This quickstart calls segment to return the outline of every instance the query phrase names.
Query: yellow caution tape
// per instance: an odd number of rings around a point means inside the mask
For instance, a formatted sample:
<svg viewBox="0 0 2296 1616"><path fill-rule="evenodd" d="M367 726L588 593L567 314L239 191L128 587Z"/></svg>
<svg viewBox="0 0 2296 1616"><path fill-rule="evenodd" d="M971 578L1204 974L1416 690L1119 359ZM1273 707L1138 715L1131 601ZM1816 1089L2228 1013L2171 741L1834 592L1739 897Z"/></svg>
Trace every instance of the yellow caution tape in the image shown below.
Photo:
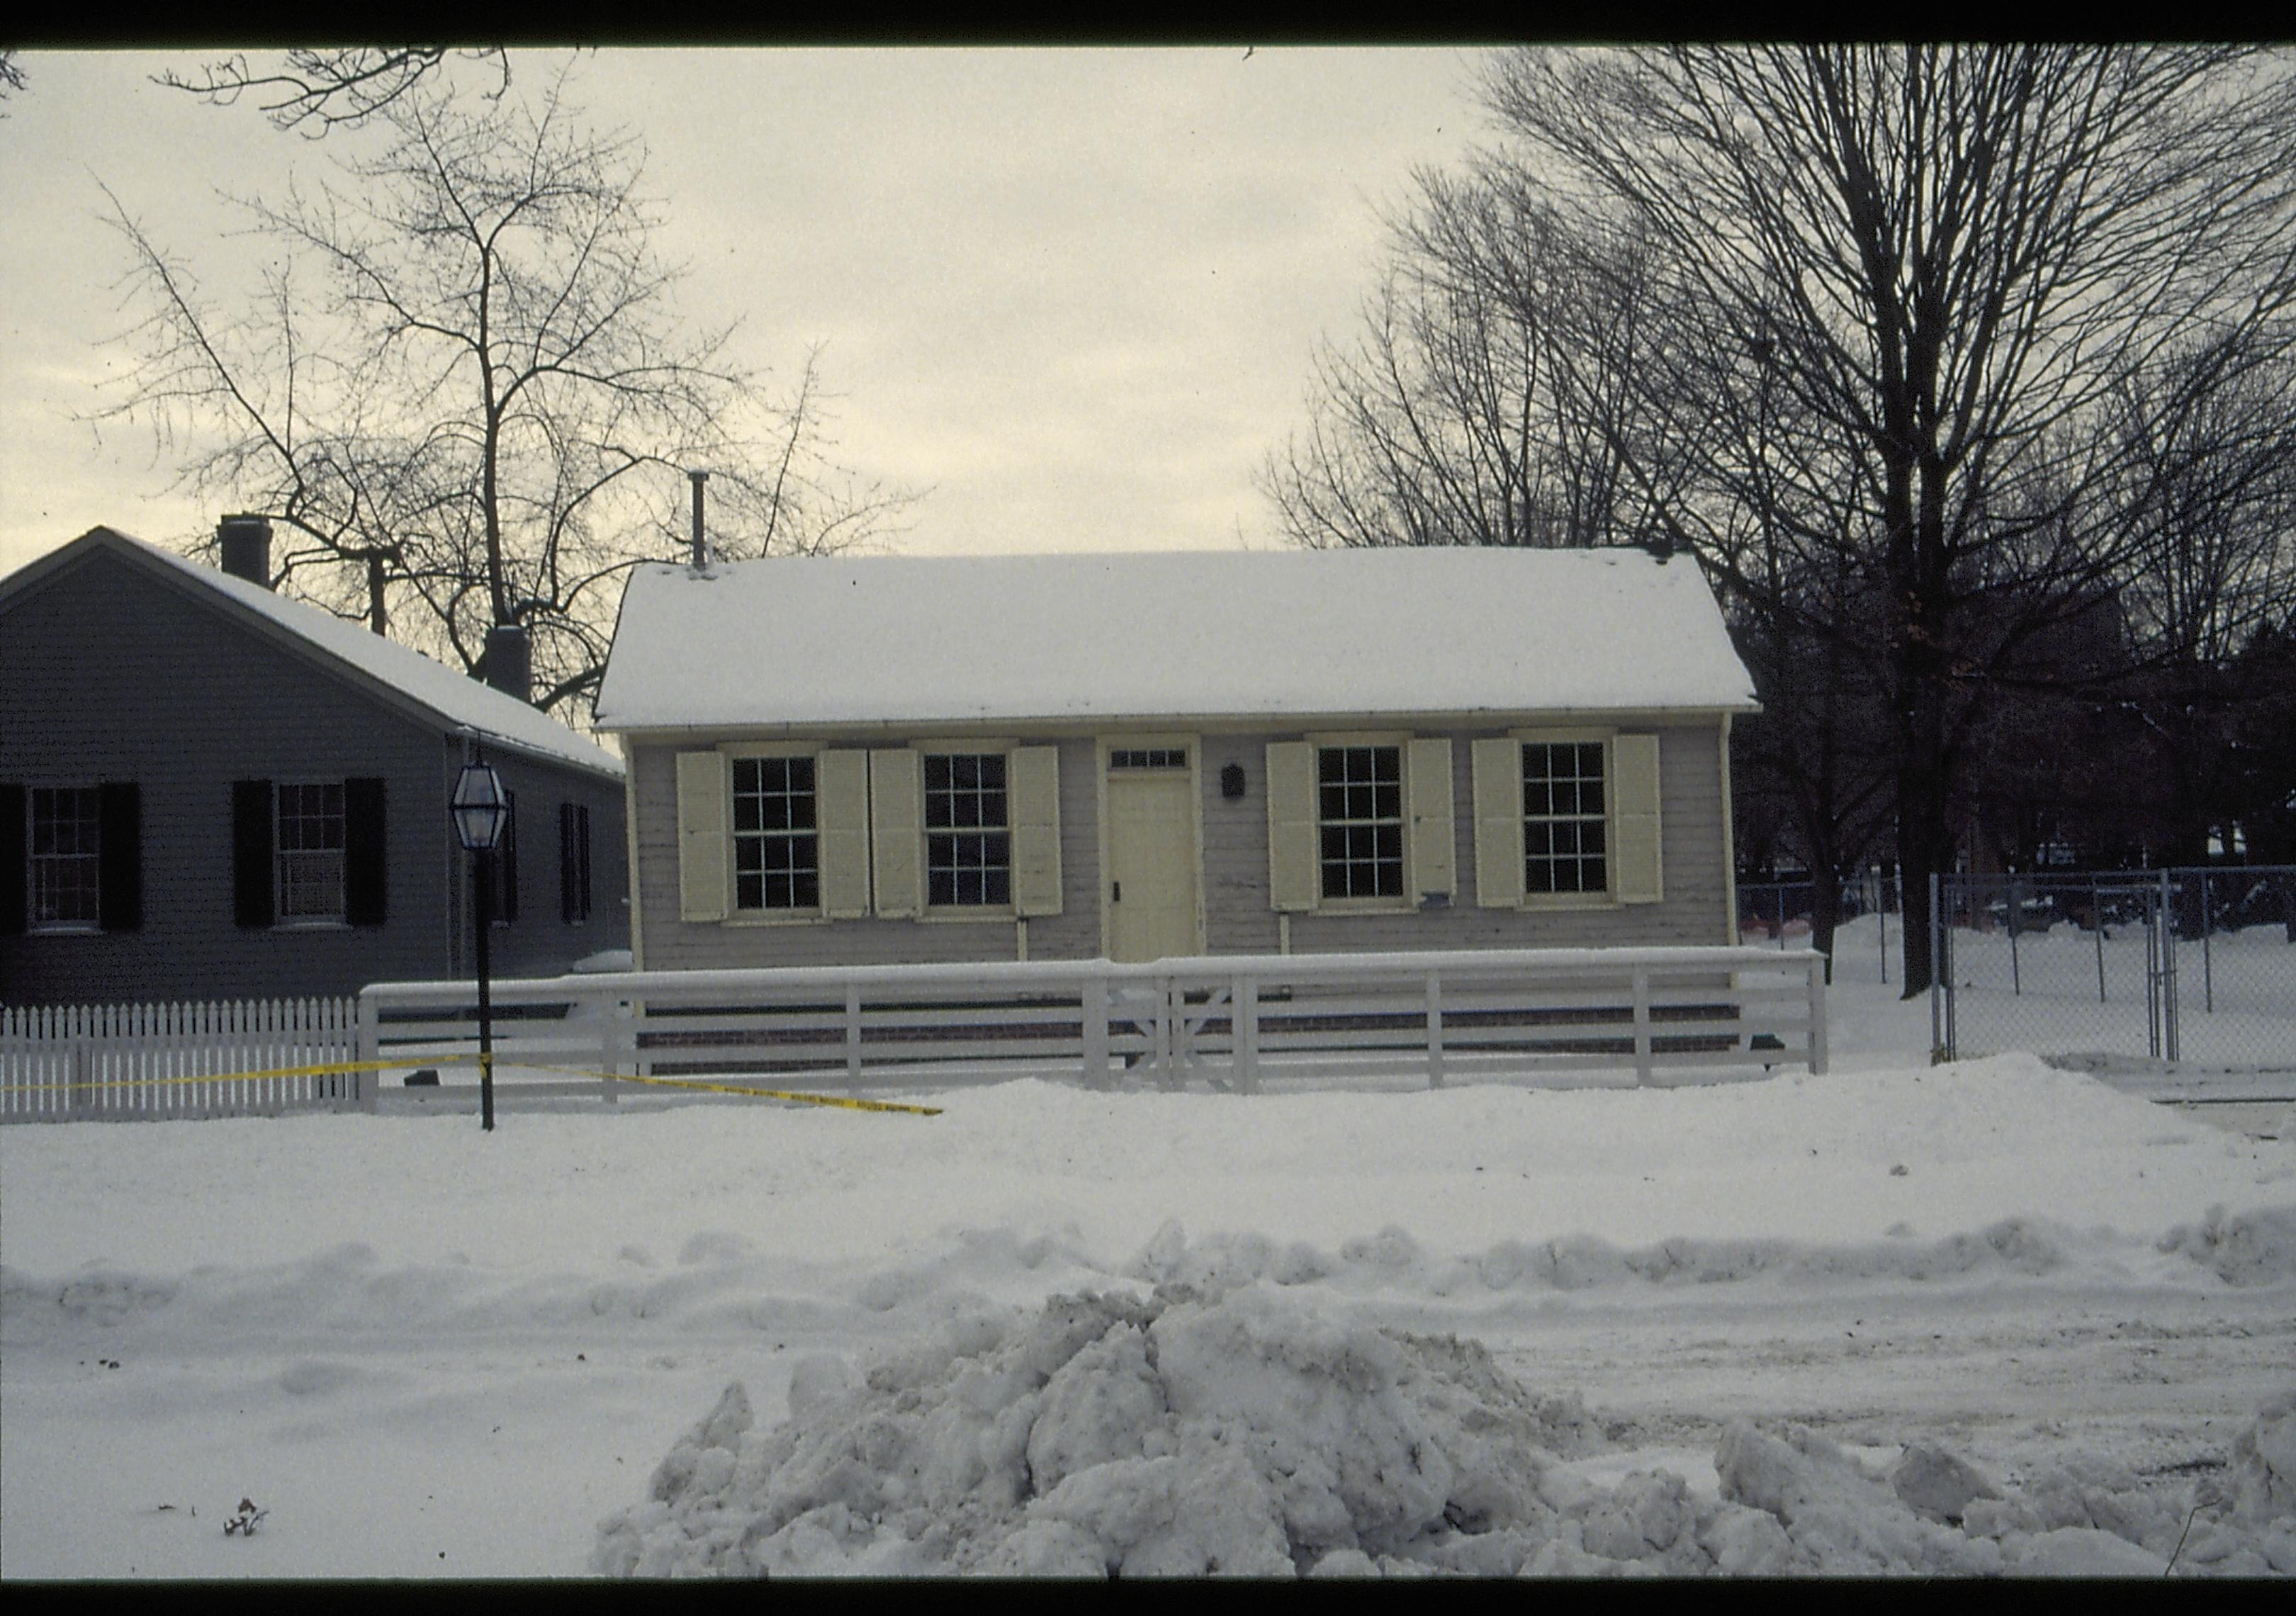
<svg viewBox="0 0 2296 1616"><path fill-rule="evenodd" d="M412 1062L401 1060L333 1063L159 1079L76 1080L43 1085L9 1085L0 1087L0 1093L30 1094L214 1083L379 1070L411 1069ZM523 1061L507 1062L524 1070L548 1071L592 1079L722 1093L869 1112L899 1112L933 1116L944 1114L939 1108L758 1088L752 1087L544 1066ZM480 1065L480 1056L438 1058L432 1063L442 1066ZM499 1056L489 1056L495 1065L505 1064Z"/></svg>

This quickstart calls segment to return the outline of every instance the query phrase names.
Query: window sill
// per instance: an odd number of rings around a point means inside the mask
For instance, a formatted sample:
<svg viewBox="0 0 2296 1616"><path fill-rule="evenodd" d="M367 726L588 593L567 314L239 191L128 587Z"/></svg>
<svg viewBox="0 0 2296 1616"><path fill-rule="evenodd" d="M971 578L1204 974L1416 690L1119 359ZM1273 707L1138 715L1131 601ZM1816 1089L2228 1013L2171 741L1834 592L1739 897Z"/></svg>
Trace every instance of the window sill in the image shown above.
<svg viewBox="0 0 2296 1616"><path fill-rule="evenodd" d="M347 921L338 918L275 920L271 929L275 931L286 932L346 931L352 929Z"/></svg>
<svg viewBox="0 0 2296 1616"><path fill-rule="evenodd" d="M820 911L737 911L727 915L719 924L738 928L800 926L824 923L828 917Z"/></svg>
<svg viewBox="0 0 2296 1616"><path fill-rule="evenodd" d="M1013 906L996 906L929 907L912 918L929 923L1011 923L1019 917Z"/></svg>
<svg viewBox="0 0 2296 1616"><path fill-rule="evenodd" d="M1581 912L1614 910L1624 906L1620 899L1608 892L1601 893L1551 894L1527 896L1520 906L1522 911L1529 913Z"/></svg>
<svg viewBox="0 0 2296 1616"><path fill-rule="evenodd" d="M73 922L37 923L28 927L25 934L29 936L100 936L104 934L100 924L94 923Z"/></svg>

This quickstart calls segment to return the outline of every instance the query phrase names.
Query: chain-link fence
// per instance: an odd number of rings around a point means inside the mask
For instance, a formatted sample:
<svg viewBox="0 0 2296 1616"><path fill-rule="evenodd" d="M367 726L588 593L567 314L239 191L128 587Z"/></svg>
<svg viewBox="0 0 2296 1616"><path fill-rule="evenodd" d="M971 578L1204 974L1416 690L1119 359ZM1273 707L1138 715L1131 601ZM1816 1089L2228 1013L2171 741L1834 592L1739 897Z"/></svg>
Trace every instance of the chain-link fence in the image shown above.
<svg viewBox="0 0 2296 1616"><path fill-rule="evenodd" d="M2128 872L1939 877L1933 932L1939 969L1932 1003L1939 1048L1948 1059L2019 1049L2049 1055L2129 1058L2296 1072L2296 866L2240 866Z"/></svg>
<svg viewBox="0 0 2296 1616"><path fill-rule="evenodd" d="M1775 942L1780 948L1812 947L1816 904L1815 883L1804 880L1756 882L1740 881L1736 885L1739 939L1749 946ZM1858 947L1874 948L1880 982L1892 980L1891 950L1902 947L1898 878L1895 873L1875 870L1846 878L1841 882L1838 926L1872 915L1876 922L1870 942L1860 927ZM1849 939L1836 934L1833 960L1840 960Z"/></svg>

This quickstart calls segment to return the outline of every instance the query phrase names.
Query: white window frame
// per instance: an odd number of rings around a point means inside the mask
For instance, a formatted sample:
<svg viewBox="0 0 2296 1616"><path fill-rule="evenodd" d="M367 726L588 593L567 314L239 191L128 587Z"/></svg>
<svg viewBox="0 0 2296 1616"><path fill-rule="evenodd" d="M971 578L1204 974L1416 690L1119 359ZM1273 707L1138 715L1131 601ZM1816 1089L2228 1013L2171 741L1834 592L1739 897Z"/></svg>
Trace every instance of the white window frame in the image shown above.
<svg viewBox="0 0 2296 1616"><path fill-rule="evenodd" d="M1018 876L1015 851L1013 752L1018 743L1011 740L915 741L909 749L918 753L918 871L921 918L931 920L1011 920L1018 915L1013 891ZM931 823L931 806L934 790L930 782L930 766L934 759L987 758L998 758L1002 770L1003 821L996 825L934 827ZM1003 836L1004 897L1002 901L936 902L933 898L933 841L934 837Z"/></svg>
<svg viewBox="0 0 2296 1616"><path fill-rule="evenodd" d="M1596 747L1600 773L1596 784L1602 796L1599 813L1533 814L1527 804L1521 810L1525 841L1522 877L1525 907L1556 908L1617 906L1616 791L1613 753L1614 731L1560 730L1516 734L1518 797L1527 793L1530 783L1529 751L1533 747ZM1599 886L1534 891L1529 874L1534 855L1529 846L1533 824L1550 826L1550 859L1552 827L1566 824L1582 826L1591 821L1601 825L1603 882ZM1582 850L1573 857L1583 865L1586 856Z"/></svg>
<svg viewBox="0 0 2296 1616"><path fill-rule="evenodd" d="M1661 746L1659 732L1612 726L1525 726L1473 742L1478 901L1480 906L1536 910L1607 910L1664 901ZM1601 744L1602 748L1605 885L1599 891L1535 893L1528 890L1528 825L1533 821L1524 800L1527 768L1522 749L1531 744ZM1486 778L1486 748L1504 747L1508 759L1503 782ZM1629 864L1640 866L1646 852L1648 885L1629 887L1625 879ZM1632 771L1621 770L1621 746L1630 740L1636 747ZM1514 861L1512 875L1497 873L1508 857ZM1503 789L1507 798L1504 810L1494 798Z"/></svg>
<svg viewBox="0 0 2296 1616"><path fill-rule="evenodd" d="M726 749L727 921L739 923L822 918L825 915L821 851L821 752L827 749L815 745L789 744L782 745L745 745ZM739 828L740 775L743 763L786 762L799 759L808 761L812 770L812 826L803 832L744 832ZM744 840L794 839L801 835L812 843L814 901L810 904L744 906L742 902L741 854ZM767 872L760 870L761 889Z"/></svg>
<svg viewBox="0 0 2296 1616"><path fill-rule="evenodd" d="M27 927L29 933L48 935L98 934L102 929L102 802L100 784L33 784L26 792L25 834ZM50 826L58 823L53 812L54 799L64 792L85 800L87 805L86 848L68 853L38 853L41 798L50 799ZM53 877L68 866L75 871L85 865L86 879L68 883L73 889L86 890L88 913L85 920L77 916L42 916L44 894L59 890ZM80 816L75 814L72 824L82 824ZM43 882L44 866L52 879Z"/></svg>
<svg viewBox="0 0 2296 1616"><path fill-rule="evenodd" d="M1379 732L1334 734L1310 734L1303 737L1313 751L1311 788L1315 794L1315 856L1316 910L1323 913L1406 912L1417 908L1411 826L1409 732ZM1397 815L1364 820L1331 820L1324 813L1323 765L1325 752L1367 750L1393 751L1396 760ZM1398 892L1334 895L1326 890L1324 838L1335 824L1342 827L1360 824L1379 827L1392 824L1398 845Z"/></svg>
<svg viewBox="0 0 2296 1616"><path fill-rule="evenodd" d="M281 930L347 928L348 816L346 782L339 778L274 782L272 808L274 905L275 925ZM299 824L332 822L335 827L334 845L314 848L288 846L288 793L332 790L335 796L331 814L324 806L316 812L299 807L295 817ZM332 898L328 909L291 910L290 893L298 890ZM332 881L324 875L291 880L291 872L303 863L324 873L328 865L332 854Z"/></svg>

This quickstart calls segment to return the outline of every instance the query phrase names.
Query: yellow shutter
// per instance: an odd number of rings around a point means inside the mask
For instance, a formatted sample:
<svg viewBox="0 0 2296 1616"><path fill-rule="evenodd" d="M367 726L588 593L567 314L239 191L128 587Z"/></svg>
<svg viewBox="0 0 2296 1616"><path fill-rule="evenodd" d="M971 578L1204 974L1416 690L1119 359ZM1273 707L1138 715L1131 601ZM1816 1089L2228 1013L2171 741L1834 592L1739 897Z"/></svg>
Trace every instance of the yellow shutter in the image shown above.
<svg viewBox="0 0 2296 1616"><path fill-rule="evenodd" d="M922 909L921 755L908 749L873 750L869 754L871 842L874 910L882 917L917 916Z"/></svg>
<svg viewBox="0 0 2296 1616"><path fill-rule="evenodd" d="M857 750L824 751L816 758L816 819L820 891L824 914L832 918L851 918L867 915L869 896L869 845L867 752Z"/></svg>
<svg viewBox="0 0 2296 1616"><path fill-rule="evenodd" d="M1524 857L1521 743L1513 738L1476 739L1472 749L1476 835L1477 902L1482 907L1518 907L1523 901Z"/></svg>
<svg viewBox="0 0 2296 1616"><path fill-rule="evenodd" d="M1013 893L1016 913L1021 915L1056 915L1062 911L1062 868L1060 853L1057 749L1054 747L1022 747L1011 753L1009 799L1012 827Z"/></svg>
<svg viewBox="0 0 2296 1616"><path fill-rule="evenodd" d="M1408 792L1414 896L1440 895L1448 898L1456 890L1451 742L1447 738L1414 738L1408 744Z"/></svg>
<svg viewBox="0 0 2296 1616"><path fill-rule="evenodd" d="M1620 734L1613 739L1611 751L1614 850L1613 890L1621 903L1656 903L1663 898L1658 737L1654 734Z"/></svg>
<svg viewBox="0 0 2296 1616"><path fill-rule="evenodd" d="M725 759L719 752L709 751L676 753L680 915L685 922L723 921L728 912L728 792Z"/></svg>
<svg viewBox="0 0 2296 1616"><path fill-rule="evenodd" d="M1315 748L1307 742L1271 742L1266 748L1269 838L1270 896L1272 907L1280 911L1307 911L1316 909L1320 888L1320 865L1317 830Z"/></svg>

